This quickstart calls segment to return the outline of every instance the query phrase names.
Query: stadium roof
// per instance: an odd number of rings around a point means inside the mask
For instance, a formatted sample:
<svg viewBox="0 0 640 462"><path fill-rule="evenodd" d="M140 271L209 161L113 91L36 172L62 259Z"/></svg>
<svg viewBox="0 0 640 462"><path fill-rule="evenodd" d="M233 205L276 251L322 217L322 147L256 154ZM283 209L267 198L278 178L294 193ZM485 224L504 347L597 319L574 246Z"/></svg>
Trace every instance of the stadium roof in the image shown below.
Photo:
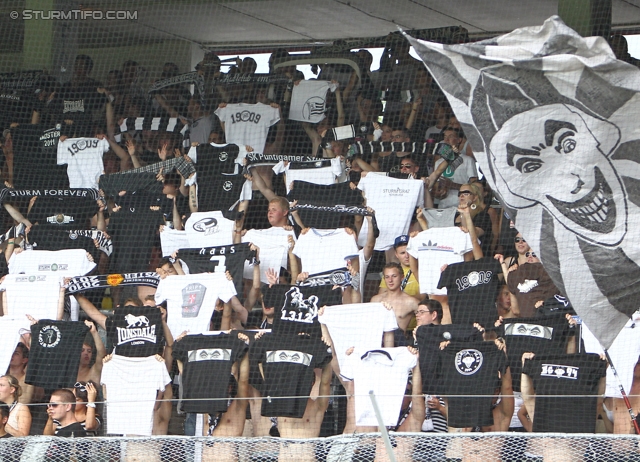
<svg viewBox="0 0 640 462"><path fill-rule="evenodd" d="M427 29L448 26L461 26L467 29L472 37L492 36L524 26L541 24L548 17L558 13L558 0L282 0L220 0L216 1L196 0L86 0L78 3L86 10L123 10L137 13L137 21L81 21L78 33L86 47L131 45L133 39L138 43L164 40L172 38L186 40L210 48L221 49L262 48L275 45L292 46L306 46L326 43L336 39L358 39L383 36L396 30L396 25L406 29ZM612 26L628 33L640 32L640 0L612 0ZM10 20L10 11L20 11L28 3L23 0L4 0L0 6L0 24L4 43L2 47L7 50L8 42L19 43L23 21Z"/></svg>

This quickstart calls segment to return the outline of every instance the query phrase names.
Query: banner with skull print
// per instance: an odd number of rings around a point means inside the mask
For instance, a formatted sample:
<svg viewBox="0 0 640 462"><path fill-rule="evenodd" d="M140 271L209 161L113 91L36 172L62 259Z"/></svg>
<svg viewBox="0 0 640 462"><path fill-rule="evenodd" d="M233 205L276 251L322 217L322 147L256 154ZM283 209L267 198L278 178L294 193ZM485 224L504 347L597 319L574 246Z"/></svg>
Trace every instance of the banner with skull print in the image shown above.
<svg viewBox="0 0 640 462"><path fill-rule="evenodd" d="M483 173L532 249L536 252L555 284L570 300L574 308L606 349L640 303L640 130L637 119L640 114L640 69L617 60L603 37L581 37L554 15L541 26L522 28L494 39L459 45L446 45L418 40L406 35L447 97L469 141Z"/></svg>

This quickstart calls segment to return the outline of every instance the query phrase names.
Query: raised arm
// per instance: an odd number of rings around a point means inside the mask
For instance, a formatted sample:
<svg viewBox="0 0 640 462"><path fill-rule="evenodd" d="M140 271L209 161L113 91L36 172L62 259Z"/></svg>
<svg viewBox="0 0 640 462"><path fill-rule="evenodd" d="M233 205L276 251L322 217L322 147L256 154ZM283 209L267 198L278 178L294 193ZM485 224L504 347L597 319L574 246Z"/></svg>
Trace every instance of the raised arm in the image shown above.
<svg viewBox="0 0 640 462"><path fill-rule="evenodd" d="M106 355L106 349L102 340L94 324L89 321L85 321L85 324L90 327L90 332L95 345L96 351L96 359L94 364L92 367L92 376L100 376L102 371L103 365L103 359Z"/></svg>
<svg viewBox="0 0 640 462"><path fill-rule="evenodd" d="M83 311L97 324L101 327L106 330L106 322L107 316L102 313L82 294L78 293L79 294L74 294L74 296L78 302Z"/></svg>

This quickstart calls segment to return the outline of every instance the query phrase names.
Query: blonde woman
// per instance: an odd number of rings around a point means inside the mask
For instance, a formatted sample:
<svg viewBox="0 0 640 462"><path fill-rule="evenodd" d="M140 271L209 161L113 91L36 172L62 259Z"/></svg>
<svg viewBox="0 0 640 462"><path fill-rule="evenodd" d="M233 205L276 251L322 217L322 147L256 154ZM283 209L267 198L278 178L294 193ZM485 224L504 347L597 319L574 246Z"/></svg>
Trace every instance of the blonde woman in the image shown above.
<svg viewBox="0 0 640 462"><path fill-rule="evenodd" d="M21 395L21 388L18 379L11 375L5 375L0 378L0 401L6 403L10 408L9 419L5 427L5 431L15 437L27 436L29 435L32 419L30 411L27 405L17 402Z"/></svg>

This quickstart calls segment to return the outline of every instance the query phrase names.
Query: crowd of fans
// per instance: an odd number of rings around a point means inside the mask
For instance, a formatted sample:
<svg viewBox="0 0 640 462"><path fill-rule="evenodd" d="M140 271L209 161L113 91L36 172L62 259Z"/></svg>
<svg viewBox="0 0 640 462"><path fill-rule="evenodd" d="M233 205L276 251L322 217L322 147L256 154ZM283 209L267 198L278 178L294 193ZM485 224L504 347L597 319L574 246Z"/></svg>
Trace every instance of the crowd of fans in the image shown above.
<svg viewBox="0 0 640 462"><path fill-rule="evenodd" d="M589 334L497 201L477 168L472 149L448 103L421 64L409 56L408 43L399 40L385 50L379 74L368 72L372 57L365 49L348 55L357 68L342 64L317 65L317 80L305 80L281 49L272 54L270 75L258 75L252 58L240 60L222 75L220 58L209 52L193 74L182 74L174 63L167 63L150 93L140 80L140 66L131 60L109 73L104 85L91 78L91 57L77 56L71 82L62 84L42 75L33 98L5 105L2 176L4 180L2 256L3 315L0 322L8 368L0 383L0 437L44 434L63 436L168 434L172 419L183 421L185 435L312 437L379 430L367 393L375 389L387 428L401 432L493 431L632 432L626 408ZM634 395L638 344L632 320L612 348L627 394ZM290 446L291 458L314 460L313 449ZM548 396L576 394L571 401Z"/></svg>

